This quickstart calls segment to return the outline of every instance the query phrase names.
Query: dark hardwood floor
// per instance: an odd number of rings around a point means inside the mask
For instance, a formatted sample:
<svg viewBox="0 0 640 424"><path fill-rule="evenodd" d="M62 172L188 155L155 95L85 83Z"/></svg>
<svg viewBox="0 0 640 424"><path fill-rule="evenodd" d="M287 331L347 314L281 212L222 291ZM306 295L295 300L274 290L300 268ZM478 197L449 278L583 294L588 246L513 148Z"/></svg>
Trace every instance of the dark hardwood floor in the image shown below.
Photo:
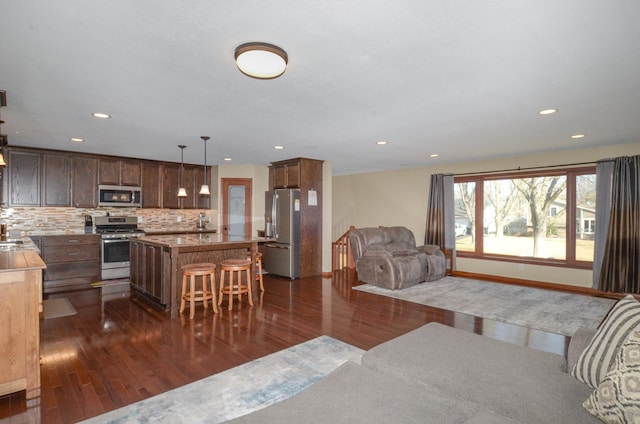
<svg viewBox="0 0 640 424"><path fill-rule="evenodd" d="M435 321L494 338L564 355L568 341L566 337L515 326L372 294L352 290L353 273L337 274L332 280L315 277L292 281L282 278L265 276L265 292L253 307L249 307L245 299L241 308L228 312L224 303L220 314L214 314L199 307L194 320L188 320L188 313L174 320L137 299L118 299L102 302L99 289L56 294L55 297L67 297L78 311L76 315L41 321L41 359L42 397L26 402L23 392L0 398L0 423L73 423L127 405L322 335L327 335L366 350L427 323Z"/></svg>

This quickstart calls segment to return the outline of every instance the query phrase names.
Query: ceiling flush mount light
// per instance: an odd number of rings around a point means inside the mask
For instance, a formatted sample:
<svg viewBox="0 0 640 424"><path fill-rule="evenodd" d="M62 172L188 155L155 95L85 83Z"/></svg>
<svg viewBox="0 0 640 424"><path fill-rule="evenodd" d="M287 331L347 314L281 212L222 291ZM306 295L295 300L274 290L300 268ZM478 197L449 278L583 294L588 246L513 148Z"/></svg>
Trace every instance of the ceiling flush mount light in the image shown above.
<svg viewBox="0 0 640 424"><path fill-rule="evenodd" d="M541 115L548 115L556 113L558 110L554 108L548 108L550 109L545 109L538 112Z"/></svg>
<svg viewBox="0 0 640 424"><path fill-rule="evenodd" d="M184 145L180 145L178 146L181 150L181 164L179 178L179 188L177 196L179 198L183 198L187 197L187 193L182 183L183 181L183 159L184 149L187 147Z"/></svg>
<svg viewBox="0 0 640 424"><path fill-rule="evenodd" d="M285 72L288 62L288 55L284 50L277 46L265 43L255 42L241 44L235 50L235 60L240 71L247 76L258 79L270 79L277 78Z"/></svg>
<svg viewBox="0 0 640 424"><path fill-rule="evenodd" d="M92 116L96 117L94 118L105 119L109 119L111 116L109 114L98 112L94 112L96 113L92 113Z"/></svg>
<svg viewBox="0 0 640 424"><path fill-rule="evenodd" d="M209 186L207 183L207 166L206 161L207 157L206 150L206 142L211 138L207 136L202 136L200 137L204 142L204 179L203 184L201 187L199 194L203 196L207 196L210 195L210 191Z"/></svg>

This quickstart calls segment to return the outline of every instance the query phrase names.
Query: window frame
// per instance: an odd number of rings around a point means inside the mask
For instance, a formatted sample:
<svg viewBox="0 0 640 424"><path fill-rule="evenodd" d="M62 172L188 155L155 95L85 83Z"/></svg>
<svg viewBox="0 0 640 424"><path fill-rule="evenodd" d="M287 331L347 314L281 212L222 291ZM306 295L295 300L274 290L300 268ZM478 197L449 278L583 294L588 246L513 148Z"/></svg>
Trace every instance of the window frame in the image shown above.
<svg viewBox="0 0 640 424"><path fill-rule="evenodd" d="M454 177L454 184L465 183L475 183L475 217L474 221L475 233L483 236L475 238L475 251L456 250L456 256L460 258L467 258L526 264L582 269L593 269L593 261L576 260L576 244L577 238L576 221L577 217L576 182L578 175L596 175L596 170L595 166L558 168L538 170L494 172ZM566 192L566 226L565 259L555 259L515 256L490 253L484 253L484 182L491 181L509 179L540 177L548 177L559 176L565 176L567 181Z"/></svg>

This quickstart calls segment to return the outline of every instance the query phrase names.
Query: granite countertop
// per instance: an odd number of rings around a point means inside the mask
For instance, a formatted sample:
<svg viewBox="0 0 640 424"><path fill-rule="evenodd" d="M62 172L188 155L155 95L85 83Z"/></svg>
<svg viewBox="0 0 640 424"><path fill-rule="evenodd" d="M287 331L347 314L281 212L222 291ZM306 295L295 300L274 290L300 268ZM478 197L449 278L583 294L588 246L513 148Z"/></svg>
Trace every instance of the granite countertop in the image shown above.
<svg viewBox="0 0 640 424"><path fill-rule="evenodd" d="M196 228L184 230L185 229L179 230L173 230L163 229L157 230L140 228L148 235L161 235L184 234L202 234L217 233L217 229L211 229L207 228L201 229Z"/></svg>
<svg viewBox="0 0 640 424"><path fill-rule="evenodd" d="M228 236L223 236L222 234L212 233L193 234L187 233L179 234L155 235L147 235L143 237L138 237L138 241L170 247L187 247L209 245L220 245L240 243L264 242L272 239L256 237L252 238Z"/></svg>
<svg viewBox="0 0 640 424"><path fill-rule="evenodd" d="M39 254L40 251L34 242L28 237L21 237L19 238L14 238L3 241L0 241L0 252L19 251L34 251Z"/></svg>

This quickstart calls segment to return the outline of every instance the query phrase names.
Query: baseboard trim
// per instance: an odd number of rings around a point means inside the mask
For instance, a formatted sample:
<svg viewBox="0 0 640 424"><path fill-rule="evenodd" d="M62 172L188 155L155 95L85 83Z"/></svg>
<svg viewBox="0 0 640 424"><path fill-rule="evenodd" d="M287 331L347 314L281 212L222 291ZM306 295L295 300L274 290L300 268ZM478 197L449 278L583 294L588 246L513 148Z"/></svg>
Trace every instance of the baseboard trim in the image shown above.
<svg viewBox="0 0 640 424"><path fill-rule="evenodd" d="M624 297L624 294L610 293L591 288L573 286L564 284L553 283L531 280L520 279L508 277L491 275L460 271L454 271L452 274L453 276L501 283L526 286L528 287L541 288L566 292L589 295L597 297L602 297L616 299Z"/></svg>

